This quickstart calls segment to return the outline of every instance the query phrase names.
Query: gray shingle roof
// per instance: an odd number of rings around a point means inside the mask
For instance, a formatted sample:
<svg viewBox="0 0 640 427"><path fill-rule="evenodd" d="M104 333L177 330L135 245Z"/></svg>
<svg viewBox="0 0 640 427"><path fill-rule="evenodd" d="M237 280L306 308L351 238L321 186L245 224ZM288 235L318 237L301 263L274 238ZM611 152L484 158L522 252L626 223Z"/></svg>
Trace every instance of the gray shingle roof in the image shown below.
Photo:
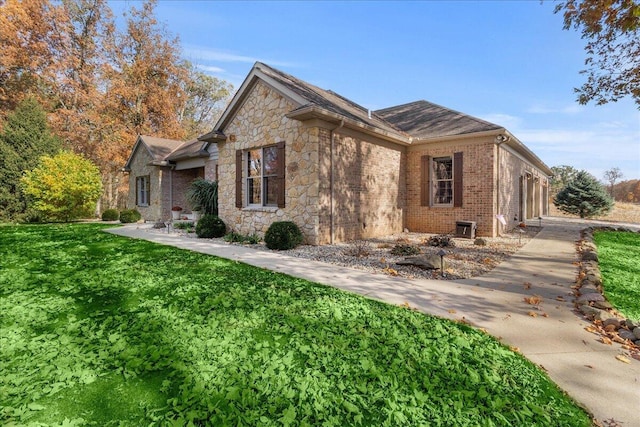
<svg viewBox="0 0 640 427"><path fill-rule="evenodd" d="M501 126L426 101L423 100L375 111L379 116L415 138L424 139L467 134L502 129Z"/></svg>
<svg viewBox="0 0 640 427"><path fill-rule="evenodd" d="M162 161L166 160L167 156L170 154L184 143L183 141L155 137L144 135L140 135L139 138L143 142L150 152L152 156L154 161Z"/></svg>
<svg viewBox="0 0 640 427"><path fill-rule="evenodd" d="M323 89L303 81L295 77L261 63L256 63L256 67L279 83L306 100L309 103L298 108L302 109L310 105L314 105L352 120L390 132L398 133L400 131L396 127L379 117L375 113L371 112L371 117L369 117L369 110L348 99L343 97L332 91Z"/></svg>
<svg viewBox="0 0 640 427"><path fill-rule="evenodd" d="M205 156L208 156L209 154L206 150L208 143L201 141L197 139L192 139L192 140L185 142L166 157L166 160L174 161L189 158Z"/></svg>

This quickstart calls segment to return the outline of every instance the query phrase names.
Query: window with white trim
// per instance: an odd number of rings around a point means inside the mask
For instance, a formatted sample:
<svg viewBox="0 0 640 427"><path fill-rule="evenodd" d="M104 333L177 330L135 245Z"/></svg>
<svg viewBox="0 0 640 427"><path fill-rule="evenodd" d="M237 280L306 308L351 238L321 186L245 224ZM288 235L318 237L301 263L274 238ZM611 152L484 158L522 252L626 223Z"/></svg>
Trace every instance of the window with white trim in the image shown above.
<svg viewBox="0 0 640 427"><path fill-rule="evenodd" d="M453 202L453 158L449 156L447 157L443 157L433 158L431 163L433 188L432 195L432 205L451 205Z"/></svg>
<svg viewBox="0 0 640 427"><path fill-rule="evenodd" d="M136 177L136 206L149 206L150 202L150 178L147 174L147 176L140 176Z"/></svg>
<svg viewBox="0 0 640 427"><path fill-rule="evenodd" d="M278 150L277 146L270 146L246 151L246 180L247 206L278 206Z"/></svg>

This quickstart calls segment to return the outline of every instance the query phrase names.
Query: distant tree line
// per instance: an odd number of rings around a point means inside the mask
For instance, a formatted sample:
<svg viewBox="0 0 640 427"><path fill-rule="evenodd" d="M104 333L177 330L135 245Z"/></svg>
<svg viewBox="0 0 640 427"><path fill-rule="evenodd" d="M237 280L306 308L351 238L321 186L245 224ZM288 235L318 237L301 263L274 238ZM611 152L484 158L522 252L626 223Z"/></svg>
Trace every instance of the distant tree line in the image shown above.
<svg viewBox="0 0 640 427"><path fill-rule="evenodd" d="M24 209L24 200L16 180L28 169L36 167L37 156L51 154L60 148L80 154L98 166L104 190L102 199L103 208L116 207L125 199L127 184L121 171L137 134L148 134L166 138L185 139L210 131L232 89L229 83L204 74L182 58L179 39L171 35L155 16L156 0L135 3L126 14L124 28L118 28L106 0L0 0L0 127L3 137L3 150L14 151L0 165L3 188L0 192L0 207L5 206L4 214L12 215ZM40 108L46 115L45 130L30 129L41 136L42 140L25 142L11 139L17 128L34 126L33 122L14 123L24 114L19 108L34 110ZM15 208L6 206L16 197L19 201Z"/></svg>

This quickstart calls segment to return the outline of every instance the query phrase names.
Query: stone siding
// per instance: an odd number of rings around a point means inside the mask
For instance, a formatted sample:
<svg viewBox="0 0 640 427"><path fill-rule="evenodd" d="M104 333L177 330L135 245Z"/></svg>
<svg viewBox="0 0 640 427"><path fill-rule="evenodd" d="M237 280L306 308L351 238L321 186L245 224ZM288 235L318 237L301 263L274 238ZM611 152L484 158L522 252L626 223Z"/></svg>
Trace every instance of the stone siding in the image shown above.
<svg viewBox="0 0 640 427"><path fill-rule="evenodd" d="M144 221L155 221L162 218L163 200L168 193L168 188L163 188L163 171L159 167L151 165L152 157L141 143L137 148L130 165L129 182L129 195L127 205L127 209L137 209L141 214ZM149 176L150 180L150 201L149 206L136 206L136 178L141 176Z"/></svg>
<svg viewBox="0 0 640 427"><path fill-rule="evenodd" d="M401 232L403 228L405 199L406 156L404 147L389 144L370 137L364 140L352 135L338 133L334 135L333 158L333 225L334 243L357 239L376 237ZM320 229L319 244L327 244L331 242L331 201L332 197L331 184L331 130L320 129Z"/></svg>
<svg viewBox="0 0 640 427"><path fill-rule="evenodd" d="M477 236L496 236L494 224L495 191L494 193L495 180L494 176L495 146L492 141L493 137L476 139L465 139L451 142L426 144L413 147L408 151L407 184L407 200L406 227L413 232L440 233L454 233L456 221L475 221L477 225ZM421 206L421 157L425 155L433 157L453 156L455 152L463 152L463 190L462 207Z"/></svg>
<svg viewBox="0 0 640 427"><path fill-rule="evenodd" d="M219 215L232 230L245 234L256 233L262 235L274 221L289 220L297 224L303 233L307 243L317 244L318 226L318 128L307 129L298 121L289 119L284 116L296 107L293 103L263 83L257 82L227 127L223 129L228 141L218 144L219 156L218 162L219 180ZM285 196L286 206L282 208L272 207L254 208L244 207L240 209L235 206L235 181L236 173L235 156L236 150L244 150L276 144L281 141L285 142L286 171L285 176ZM243 172L243 187L245 186L246 172ZM246 192L243 188L243 200L246 200Z"/></svg>

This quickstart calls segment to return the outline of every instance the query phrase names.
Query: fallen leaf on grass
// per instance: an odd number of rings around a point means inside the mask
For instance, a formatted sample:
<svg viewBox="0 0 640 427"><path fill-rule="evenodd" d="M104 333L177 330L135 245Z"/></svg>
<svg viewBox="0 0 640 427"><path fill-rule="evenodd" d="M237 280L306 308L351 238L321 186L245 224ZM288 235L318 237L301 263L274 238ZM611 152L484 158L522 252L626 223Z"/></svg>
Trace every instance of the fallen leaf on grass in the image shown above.
<svg viewBox="0 0 640 427"><path fill-rule="evenodd" d="M630 360L626 357L622 355L618 355L617 354L616 359L624 363L630 364Z"/></svg>
<svg viewBox="0 0 640 427"><path fill-rule="evenodd" d="M520 352L520 351L519 347L514 346L510 346L510 350L516 352Z"/></svg>

